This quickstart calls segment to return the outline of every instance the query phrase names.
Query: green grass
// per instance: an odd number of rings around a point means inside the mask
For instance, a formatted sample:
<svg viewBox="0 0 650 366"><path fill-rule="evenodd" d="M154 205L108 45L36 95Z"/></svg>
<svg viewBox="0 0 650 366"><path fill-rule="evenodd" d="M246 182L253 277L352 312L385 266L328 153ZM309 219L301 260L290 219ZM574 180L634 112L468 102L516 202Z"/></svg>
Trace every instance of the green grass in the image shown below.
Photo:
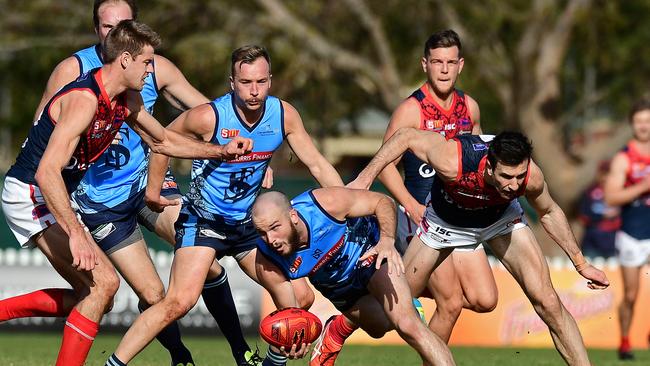
<svg viewBox="0 0 650 366"><path fill-rule="evenodd" d="M12 333L5 331L0 334L0 366L35 366L50 365L54 363L60 342L60 335L49 333ZM533 366L552 365L563 365L562 361L554 349L504 348L473 348L458 347L451 349L458 365L504 366L515 365ZM347 345L336 362L340 366L422 365L416 352L407 347L396 346L365 346ZM207 337L185 337L185 342L192 351L196 362L201 366L214 365L234 365L228 345L223 338ZM591 361L595 365L618 365L627 366L650 365L650 352L646 350L636 352L637 360L633 362L618 362L613 350L590 350ZM102 366L108 356L112 353L120 339L118 335L100 335L96 340L88 358L87 366ZM154 342L137 357L130 365L135 366L169 365L168 353L158 344ZM289 366L306 365L307 360L290 361ZM258 340L259 347L265 349L261 340ZM249 340L249 344L255 344L256 340Z"/></svg>

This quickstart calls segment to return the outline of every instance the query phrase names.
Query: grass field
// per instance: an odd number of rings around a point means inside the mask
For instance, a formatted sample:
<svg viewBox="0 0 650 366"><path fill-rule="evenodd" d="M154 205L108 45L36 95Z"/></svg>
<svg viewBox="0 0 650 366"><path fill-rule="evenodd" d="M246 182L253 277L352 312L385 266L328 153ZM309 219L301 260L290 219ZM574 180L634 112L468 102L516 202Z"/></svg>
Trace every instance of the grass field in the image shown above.
<svg viewBox="0 0 650 366"><path fill-rule="evenodd" d="M60 340L59 335L50 333L16 333L2 332L0 336L0 366L40 366L54 364ZM562 361L554 349L502 348L463 348L457 347L452 349L457 365L506 366L523 366L562 365ZM396 346L359 346L351 345L345 347L336 364L340 366L394 366L421 365L418 355L408 347ZM234 364L230 355L229 347L223 338L205 337L185 337L186 343L193 353L197 365L204 366L229 366ZM650 365L650 350L636 351L637 360L633 362L618 362L613 350L589 350L593 365L620 365L625 366ZM102 366L107 358L114 350L119 340L118 335L100 335L96 340L88 358L87 366ZM139 366L169 365L168 353L155 341L133 361L128 365ZM289 366L306 365L307 360L290 361ZM263 343L259 339L260 348L265 350ZM249 344L255 344L256 340L249 340Z"/></svg>

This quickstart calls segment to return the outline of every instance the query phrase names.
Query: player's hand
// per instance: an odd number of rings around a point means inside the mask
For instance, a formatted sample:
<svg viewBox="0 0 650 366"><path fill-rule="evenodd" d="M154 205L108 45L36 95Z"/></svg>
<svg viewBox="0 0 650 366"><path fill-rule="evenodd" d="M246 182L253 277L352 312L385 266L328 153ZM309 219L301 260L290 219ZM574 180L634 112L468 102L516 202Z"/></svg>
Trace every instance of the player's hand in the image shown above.
<svg viewBox="0 0 650 366"><path fill-rule="evenodd" d="M395 247L394 240L381 239L379 243L367 251L359 258L358 262L363 262L366 260L373 260L374 256L375 265L376 269L379 269L384 259L386 259L389 273L395 272L398 276L406 272L401 255L399 253Z"/></svg>
<svg viewBox="0 0 650 366"><path fill-rule="evenodd" d="M365 182L362 178L358 176L356 179L350 182L345 186L346 188L355 189L361 189L368 190L372 183L372 181L368 182Z"/></svg>
<svg viewBox="0 0 650 366"><path fill-rule="evenodd" d="M231 160L236 159L241 156L245 155L251 152L253 148L253 140L237 136L223 146L222 153L222 160Z"/></svg>
<svg viewBox="0 0 650 366"><path fill-rule="evenodd" d="M311 344L312 343L301 343L300 345L294 344L292 345L291 349L287 351L284 346L280 348L281 353L286 357L290 359L299 359L304 357L308 352L310 348Z"/></svg>
<svg viewBox="0 0 650 366"><path fill-rule="evenodd" d="M586 267L578 271L580 275L589 280L587 286L591 289L604 289L608 287L610 283L606 276L604 272L596 268L589 263Z"/></svg>
<svg viewBox="0 0 650 366"><path fill-rule="evenodd" d="M405 207L407 214L409 218L415 225L419 225L421 222L426 210L426 206L423 205L416 201L414 205L409 207Z"/></svg>
<svg viewBox="0 0 650 366"><path fill-rule="evenodd" d="M72 265L77 271L91 271L99 264L95 250L96 244L84 227L75 230L70 233L69 240L69 245L73 260Z"/></svg>
<svg viewBox="0 0 650 366"><path fill-rule="evenodd" d="M152 211L160 213L168 206L175 206L180 205L182 199L178 198L171 200L159 195L157 199L153 199L153 198L145 194L145 203Z"/></svg>
<svg viewBox="0 0 650 366"><path fill-rule="evenodd" d="M273 171L271 167L268 167L265 173L262 184L262 188L266 189L270 189L273 185Z"/></svg>

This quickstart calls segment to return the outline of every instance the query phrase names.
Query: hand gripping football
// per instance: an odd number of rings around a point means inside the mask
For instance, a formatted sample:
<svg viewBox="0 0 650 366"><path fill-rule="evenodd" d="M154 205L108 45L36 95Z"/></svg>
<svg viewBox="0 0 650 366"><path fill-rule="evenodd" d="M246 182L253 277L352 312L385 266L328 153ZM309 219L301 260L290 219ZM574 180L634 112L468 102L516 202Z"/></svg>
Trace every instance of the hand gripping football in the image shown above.
<svg viewBox="0 0 650 366"><path fill-rule="evenodd" d="M322 330L322 325L318 317L311 313L300 308L285 308L271 313L262 320L259 327L259 332L262 338L268 343L279 348L283 346L288 351L294 343L299 347L303 343L312 343L319 337Z"/></svg>

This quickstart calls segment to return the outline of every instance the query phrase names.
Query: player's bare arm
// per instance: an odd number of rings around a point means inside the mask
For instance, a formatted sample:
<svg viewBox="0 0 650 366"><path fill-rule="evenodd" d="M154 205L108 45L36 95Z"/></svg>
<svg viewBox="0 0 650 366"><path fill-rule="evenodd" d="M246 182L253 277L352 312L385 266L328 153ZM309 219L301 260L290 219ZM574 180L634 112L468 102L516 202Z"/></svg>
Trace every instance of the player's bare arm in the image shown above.
<svg viewBox="0 0 650 366"><path fill-rule="evenodd" d="M376 254L376 266L378 269L385 258L389 266L389 272L404 273L404 266L400 255L395 248L395 233L396 229L395 204L391 198L381 193L365 190L350 189L343 187L328 187L319 189L313 191L314 196L322 207L331 215L340 220L351 218L373 215L377 218L380 230L380 237L376 246L365 253L359 260L362 261Z"/></svg>
<svg viewBox="0 0 650 366"><path fill-rule="evenodd" d="M425 206L419 203L408 191L405 186L402 178L397 168L397 165L402 156L386 166L380 174L378 178L388 190L406 210L411 220L416 223L419 223L425 211ZM409 98L400 104L391 117L383 141L385 143L389 139L401 128L418 128L420 119L420 108L418 102L413 98Z"/></svg>
<svg viewBox="0 0 650 366"><path fill-rule="evenodd" d="M646 192L650 191L650 176L647 178L635 184L625 187L627 171L629 168L629 161L627 157L624 153L618 153L612 160L610 167L610 171L605 182L604 188L605 200L608 205L615 206L622 206L630 203Z"/></svg>
<svg viewBox="0 0 650 366"><path fill-rule="evenodd" d="M180 158L225 159L232 159L250 152L252 148L252 140L243 138L235 138L226 145L218 145L186 137L172 130L168 130L161 126L159 122L144 109L141 97L139 93L134 91L128 91L128 102L130 114L126 121L141 137L153 152Z"/></svg>
<svg viewBox="0 0 650 366"><path fill-rule="evenodd" d="M472 135L478 135L482 134L482 130L480 122L480 109L478 103L470 96L466 94L466 101L473 124Z"/></svg>
<svg viewBox="0 0 650 366"><path fill-rule="evenodd" d="M307 166L311 174L319 183L322 187L335 186L342 186L343 184L339 174L315 147L310 137L305 130L301 117L295 108L286 102L282 101L285 119L285 131L287 140L290 146L299 159Z"/></svg>
<svg viewBox="0 0 650 366"><path fill-rule="evenodd" d="M35 179L42 193L48 208L64 231L68 234L70 248L73 258L73 266L80 270L92 270L96 263L95 246L78 220L70 204L70 198L67 192L61 172L69 163L82 134L86 131L92 121L97 109L97 98L85 91L73 91L60 98L50 111L54 120L58 121L53 131L35 174Z"/></svg>
<svg viewBox="0 0 650 366"><path fill-rule="evenodd" d="M566 217L563 211L550 195L542 173L540 169L532 160L529 167L530 171L529 179L526 189L526 197L528 201L538 214L541 222L545 230L549 235L562 249L570 259L579 273L590 281L588 286L593 289L604 289L610 284L605 274L588 263L582 254Z"/></svg>
<svg viewBox="0 0 650 366"><path fill-rule="evenodd" d="M205 104L184 112L168 125L166 129L187 137L202 141L209 141L214 131L215 121L215 116L210 104ZM150 208L157 212L161 212L166 206L179 204L178 200L169 200L160 195L162 185L169 163L169 158L167 155L152 153L150 156L148 170L148 181L145 196L145 201Z"/></svg>
<svg viewBox="0 0 650 366"><path fill-rule="evenodd" d="M159 55L154 55L154 61L156 72L156 82L162 94L168 102L178 109L183 110L195 107L209 102L208 98L193 87L187 80L180 70L170 61L164 57Z"/></svg>
<svg viewBox="0 0 650 366"><path fill-rule="evenodd" d="M348 187L352 188L367 189L380 172L390 163L394 161L401 156L406 150L410 150L421 160L427 162L430 166L436 170L437 174L447 179L452 179L456 177L457 171L457 159L456 142L452 140L448 141L442 136L436 132L423 131L411 128L401 128L380 148L368 165Z"/></svg>
<svg viewBox="0 0 650 366"><path fill-rule="evenodd" d="M75 57L68 57L59 63L55 68L51 74L46 85L44 92L35 113L34 120L37 121L43 109L47 103L59 89L76 79L79 75L80 69L78 61Z"/></svg>
<svg viewBox="0 0 650 366"><path fill-rule="evenodd" d="M291 283L277 266L260 251L258 249L256 253L255 266L256 273L260 284L268 291L272 298L277 309L280 309L288 307L299 307L293 288Z"/></svg>

